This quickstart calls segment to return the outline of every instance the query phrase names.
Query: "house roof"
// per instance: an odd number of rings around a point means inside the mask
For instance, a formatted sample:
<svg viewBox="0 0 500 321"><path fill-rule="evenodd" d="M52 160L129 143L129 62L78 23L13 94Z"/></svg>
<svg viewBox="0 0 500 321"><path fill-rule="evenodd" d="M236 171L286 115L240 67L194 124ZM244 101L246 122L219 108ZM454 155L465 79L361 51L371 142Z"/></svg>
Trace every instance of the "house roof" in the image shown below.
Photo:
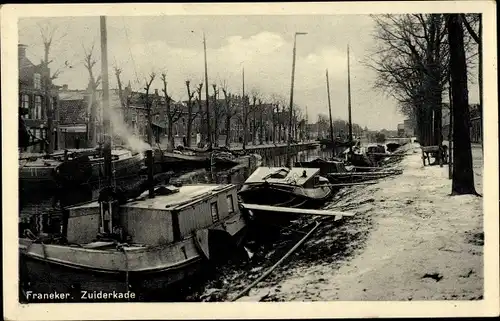
<svg viewBox="0 0 500 321"><path fill-rule="evenodd" d="M84 100L87 94L86 91L79 91L75 90L73 91L60 91L58 92L59 96L59 100Z"/></svg>

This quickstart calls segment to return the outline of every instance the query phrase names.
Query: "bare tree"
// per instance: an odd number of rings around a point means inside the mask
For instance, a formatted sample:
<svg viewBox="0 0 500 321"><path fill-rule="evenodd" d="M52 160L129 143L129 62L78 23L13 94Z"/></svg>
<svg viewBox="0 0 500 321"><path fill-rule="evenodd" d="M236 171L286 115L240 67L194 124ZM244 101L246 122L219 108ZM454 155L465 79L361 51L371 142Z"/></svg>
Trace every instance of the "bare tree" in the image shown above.
<svg viewBox="0 0 500 321"><path fill-rule="evenodd" d="M478 68L478 78L479 94L480 116L482 121L483 105L483 78L482 69L483 65L482 50L482 14L461 14L461 18L469 34L478 46L479 63ZM483 148L483 130L481 125L481 145ZM477 33L474 29L473 25L477 25Z"/></svg>
<svg viewBox="0 0 500 321"><path fill-rule="evenodd" d="M151 147L153 142L152 120L152 113L153 99L151 99L149 91L152 84L156 76L157 75L153 72L149 75L149 79L145 79L145 85L144 89L145 93L143 101L144 101L144 105L146 109L147 115L147 142Z"/></svg>
<svg viewBox="0 0 500 321"><path fill-rule="evenodd" d="M55 143L53 131L53 120L57 111L53 110L53 106L51 94L52 85L52 81L60 75L62 69L57 69L51 76L49 66L53 61L49 59L50 51L58 27L53 27L48 24L42 25L38 25L44 47L44 59L42 60L43 74L43 86L45 91L44 112L47 118L47 133L48 145L46 150L48 154L52 153L55 147ZM63 34L58 40L60 40L67 34ZM68 66L67 61L65 66Z"/></svg>
<svg viewBox="0 0 500 321"><path fill-rule="evenodd" d="M273 94L274 95L271 95L272 116L271 114L272 125L273 129L272 130L273 140L272 138L273 143L278 143L280 142L281 134L281 126L282 122L281 119L282 114L280 109L280 105L284 107L286 103L283 98L278 96L278 95Z"/></svg>
<svg viewBox="0 0 500 321"><path fill-rule="evenodd" d="M477 194L474 184L474 178L471 147L469 132L469 108L467 82L467 70L462 19L459 14L450 14L447 16L448 38L450 49L450 66L452 93L453 117L453 125L454 157L452 177L452 195L459 194Z"/></svg>
<svg viewBox="0 0 500 321"><path fill-rule="evenodd" d="M257 112L258 108L257 103L256 105L259 96L258 92L255 89L251 91L252 101L252 105L250 105L250 112L252 116L251 123L252 143L254 145L256 145L257 123Z"/></svg>
<svg viewBox="0 0 500 321"><path fill-rule="evenodd" d="M190 84L190 80L186 80L185 82L187 90L188 97L187 106L187 115L186 128L187 126L186 133L186 142L187 146L190 146L191 144L192 126L193 122L198 114L196 113L195 115L193 108L193 99L195 92L191 92Z"/></svg>
<svg viewBox="0 0 500 321"><path fill-rule="evenodd" d="M218 100L219 96L219 89L217 89L217 85L213 84L212 86L214 91L214 96L213 94L214 99L213 110L214 113L213 118L214 128L213 126L214 131L213 136L214 134L214 139L212 140L214 145L214 146L218 146L219 134L219 122L222 117L224 113L224 106L221 105Z"/></svg>
<svg viewBox="0 0 500 321"><path fill-rule="evenodd" d="M324 138L323 137L323 135L328 132L329 122L329 117L326 115L322 114L318 114L317 124L318 132L318 137ZM334 128L337 128L335 125Z"/></svg>
<svg viewBox="0 0 500 321"><path fill-rule="evenodd" d="M202 101L201 99L202 95L203 83L201 83L197 86L196 91L196 95L195 99L197 103L198 108L196 112L196 113L198 117L198 114L201 119L200 124L200 132L205 134L203 138L203 139L208 141L207 137L209 133L208 132L208 123L209 119L206 119L206 121L204 121L205 116L207 115L206 110L206 108L203 112Z"/></svg>
<svg viewBox="0 0 500 321"><path fill-rule="evenodd" d="M447 68L442 67L448 65L448 47L444 40L446 33L442 15L435 15L413 14L409 15L386 15L373 17L376 24L378 46L369 66L376 70L378 76L376 86L388 92L404 106L403 111L416 118L420 141L422 145L440 144L441 99L447 77ZM435 124L431 123L435 112ZM434 127L437 132L433 132Z"/></svg>
<svg viewBox="0 0 500 321"><path fill-rule="evenodd" d="M279 118L278 116L279 112L279 102L273 102L272 105L272 142L276 144L277 130Z"/></svg>
<svg viewBox="0 0 500 321"><path fill-rule="evenodd" d="M400 104L401 110L407 115L416 120L419 139L422 145L434 144L439 146L442 140L441 127L441 118L442 94L448 85L449 63L449 45L446 39L446 25L442 14L406 14L404 15L385 15L373 17L376 24L376 30L377 48L370 56L368 65L374 69L377 73L376 87L383 90L393 96ZM468 60L473 58L473 55L469 55Z"/></svg>
<svg viewBox="0 0 500 321"><path fill-rule="evenodd" d="M241 97L241 104L240 111L242 111L237 114L237 118L239 122L243 129L243 149L245 149L248 141L248 118L251 111L251 109L249 106L249 98L246 94L245 96Z"/></svg>
<svg viewBox="0 0 500 321"><path fill-rule="evenodd" d="M98 60L93 58L94 44L88 49L82 44L83 49L84 53L84 66L87 70L89 75L89 79L88 90L90 90L90 109L87 138L91 145L91 146L95 146L97 142L96 124L97 116L97 99L96 94L98 86L100 85L101 78L100 74L97 78L94 75L93 69Z"/></svg>
<svg viewBox="0 0 500 321"><path fill-rule="evenodd" d="M132 93L128 85L124 91L123 89L123 85L121 80L121 76L122 70L119 68L115 66L114 68L115 74L117 80L119 96L121 106L123 111L124 119L125 123L128 125L130 122L130 108L132 97Z"/></svg>
<svg viewBox="0 0 500 321"><path fill-rule="evenodd" d="M173 127L175 123L179 120L182 115L182 111L181 107L176 104L172 110L171 104L173 99L168 95L166 74L162 72L161 77L163 85L162 91L164 95L166 108L167 126L167 135L169 143L168 149L171 150L174 148L174 142Z"/></svg>
<svg viewBox="0 0 500 321"><path fill-rule="evenodd" d="M228 148L230 145L231 121L234 116L236 115L237 111L237 109L235 103L235 97L229 93L228 94L227 85L224 83L221 87L224 97L224 109L225 127L226 137L225 144Z"/></svg>

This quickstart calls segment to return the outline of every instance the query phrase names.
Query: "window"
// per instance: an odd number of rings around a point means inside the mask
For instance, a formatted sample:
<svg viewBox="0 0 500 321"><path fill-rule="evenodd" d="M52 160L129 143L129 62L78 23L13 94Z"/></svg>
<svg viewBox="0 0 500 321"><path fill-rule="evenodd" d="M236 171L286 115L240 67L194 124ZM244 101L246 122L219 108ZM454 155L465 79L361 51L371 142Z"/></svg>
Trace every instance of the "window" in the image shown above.
<svg viewBox="0 0 500 321"><path fill-rule="evenodd" d="M228 211L229 213L233 213L234 212L234 208L233 199L232 195L228 195L227 197L227 201Z"/></svg>
<svg viewBox="0 0 500 321"><path fill-rule="evenodd" d="M23 116L23 118L25 117L29 119L31 118L30 102L30 98L29 95L25 94L22 94L21 97L21 107L23 110L23 112L27 112L27 114Z"/></svg>
<svg viewBox="0 0 500 321"><path fill-rule="evenodd" d="M217 202L213 202L212 204L211 202L211 211L212 219L213 223L215 223L219 221L219 216Z"/></svg>
<svg viewBox="0 0 500 321"><path fill-rule="evenodd" d="M35 73L34 76L34 88L37 89L41 89L41 75L37 73Z"/></svg>
<svg viewBox="0 0 500 321"><path fill-rule="evenodd" d="M37 95L35 98L34 110L33 119L42 119L42 97Z"/></svg>

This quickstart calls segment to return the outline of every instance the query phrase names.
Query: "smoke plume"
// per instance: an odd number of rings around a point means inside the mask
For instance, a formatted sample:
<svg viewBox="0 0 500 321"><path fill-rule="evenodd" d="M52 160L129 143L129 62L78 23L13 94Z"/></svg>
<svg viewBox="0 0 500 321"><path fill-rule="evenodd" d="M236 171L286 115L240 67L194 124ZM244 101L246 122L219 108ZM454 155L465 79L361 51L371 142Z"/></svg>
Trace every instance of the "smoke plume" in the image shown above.
<svg viewBox="0 0 500 321"><path fill-rule="evenodd" d="M111 107L104 113L104 117L108 118L111 124L111 128L113 135L120 137L125 144L127 148L133 151L137 152L142 153L151 148L151 146L140 138L134 135L132 129L125 123L123 115L120 109Z"/></svg>

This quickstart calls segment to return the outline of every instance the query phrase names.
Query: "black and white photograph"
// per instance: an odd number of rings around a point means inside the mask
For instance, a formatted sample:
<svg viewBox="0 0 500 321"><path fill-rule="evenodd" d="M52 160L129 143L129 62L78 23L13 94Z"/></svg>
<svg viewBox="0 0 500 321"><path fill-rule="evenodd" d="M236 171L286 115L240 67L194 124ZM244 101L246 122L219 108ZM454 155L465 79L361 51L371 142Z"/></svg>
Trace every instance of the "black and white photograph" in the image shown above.
<svg viewBox="0 0 500 321"><path fill-rule="evenodd" d="M8 293L9 319L100 318L111 314L116 318L144 318L167 314L171 318L201 317L204 308L211 317L283 317L396 315L475 316L498 315L499 286L498 281L498 117L495 3L487 1L425 2L198 4L9 5L2 7L2 129L4 254L4 293ZM444 305L431 311L424 307L432 302ZM386 303L401 303L398 313ZM296 303L298 308L285 308L284 303ZM273 315L256 311L263 307Z"/></svg>

